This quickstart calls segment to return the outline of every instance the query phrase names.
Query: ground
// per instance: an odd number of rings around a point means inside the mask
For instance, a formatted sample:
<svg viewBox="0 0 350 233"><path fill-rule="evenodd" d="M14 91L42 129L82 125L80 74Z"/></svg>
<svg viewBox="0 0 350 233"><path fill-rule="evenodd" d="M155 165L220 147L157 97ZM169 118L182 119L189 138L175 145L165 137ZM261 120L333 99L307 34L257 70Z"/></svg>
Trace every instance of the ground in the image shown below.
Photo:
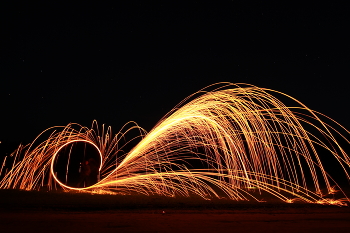
<svg viewBox="0 0 350 233"><path fill-rule="evenodd" d="M183 198L178 199L153 196L152 197L112 196L89 195L83 194L46 194L29 192L18 192L1 190L0 225L1 232L225 232L338 232L350 232L350 207L342 207L304 204L264 203L257 203L249 202L239 203L226 200L206 201L196 198Z"/></svg>

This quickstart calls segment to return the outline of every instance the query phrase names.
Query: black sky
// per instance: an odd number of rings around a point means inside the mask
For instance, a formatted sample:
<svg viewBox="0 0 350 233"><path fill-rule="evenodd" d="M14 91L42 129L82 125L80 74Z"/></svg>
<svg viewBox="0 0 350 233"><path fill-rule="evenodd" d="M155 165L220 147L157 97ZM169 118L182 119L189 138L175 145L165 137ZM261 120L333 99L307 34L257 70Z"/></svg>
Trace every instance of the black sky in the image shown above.
<svg viewBox="0 0 350 233"><path fill-rule="evenodd" d="M102 124L111 125L115 132L127 121L134 120L148 130L164 115L185 97L212 83L221 82L248 83L281 91L297 98L311 108L326 114L350 129L348 108L349 92L349 12L346 7L332 3L306 6L300 5L274 4L243 5L230 1L204 3L200 1L183 4L178 2L158 4L141 1L128 1L123 4L73 4L69 5L55 4L20 4L9 6L1 3L0 88L1 119L0 141L5 142L31 142L37 134L49 127L74 122L87 126L95 119Z"/></svg>

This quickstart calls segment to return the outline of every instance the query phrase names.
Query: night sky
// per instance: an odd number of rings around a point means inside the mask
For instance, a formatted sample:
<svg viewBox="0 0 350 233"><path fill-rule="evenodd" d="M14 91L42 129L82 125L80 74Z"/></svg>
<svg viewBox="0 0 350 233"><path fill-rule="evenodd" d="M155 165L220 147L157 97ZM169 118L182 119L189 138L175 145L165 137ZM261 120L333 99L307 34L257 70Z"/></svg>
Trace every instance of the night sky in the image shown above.
<svg viewBox="0 0 350 233"><path fill-rule="evenodd" d="M177 1L164 4L148 3L144 1L124 1L128 4L78 4L74 5L50 4L14 4L10 6L1 3L0 87L1 121L0 139L2 148L20 142L29 143L42 131L49 127L74 122L89 127L95 118L99 123L112 126L116 133L125 122L134 120L147 130L151 129L157 121L185 97L210 84L218 82L247 83L284 92L300 100L308 106L333 118L350 129L349 118L349 27L348 8L334 3L323 5L319 2L312 6L261 4L240 5L232 1L213 1L209 4L199 1L183 4Z"/></svg>

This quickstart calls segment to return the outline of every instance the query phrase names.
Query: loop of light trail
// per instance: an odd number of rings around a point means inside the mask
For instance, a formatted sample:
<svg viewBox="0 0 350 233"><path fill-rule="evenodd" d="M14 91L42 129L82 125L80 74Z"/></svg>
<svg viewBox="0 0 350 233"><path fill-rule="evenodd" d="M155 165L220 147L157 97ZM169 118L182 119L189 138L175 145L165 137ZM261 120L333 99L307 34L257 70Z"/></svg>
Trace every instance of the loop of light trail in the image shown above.
<svg viewBox="0 0 350 233"><path fill-rule="evenodd" d="M292 97L280 92L247 84L218 83L207 87L185 99L159 121L151 131L147 132L134 122L129 122L114 136L110 127L100 129L95 120L91 128L83 127L77 124L70 124L65 127L53 127L43 132L30 145L20 146L12 155L13 165L0 182L0 189L40 190L43 185L54 190L57 185L66 191L73 190L100 193L127 193L134 192L150 195L156 194L174 197L178 195L186 196L196 194L206 199L225 196L234 200L258 199L257 194L252 189L269 193L273 196L286 202L297 200L312 203L346 205L349 200L341 188L325 170L325 162L333 159L339 166L344 178L349 181L350 158L337 140L340 139L349 144L348 136L349 131L328 117L310 109ZM85 142L91 144L98 150L100 157L100 181L91 186L82 188L71 187L59 181L54 173L55 157L62 148L73 142ZM327 199L321 189L324 185L329 195L337 190L343 192L344 197L340 199ZM296 106L286 107L275 95L292 100ZM129 151L125 151L128 145L136 140L140 142ZM39 139L52 130L51 136L39 144ZM326 159L320 153L328 155Z"/></svg>

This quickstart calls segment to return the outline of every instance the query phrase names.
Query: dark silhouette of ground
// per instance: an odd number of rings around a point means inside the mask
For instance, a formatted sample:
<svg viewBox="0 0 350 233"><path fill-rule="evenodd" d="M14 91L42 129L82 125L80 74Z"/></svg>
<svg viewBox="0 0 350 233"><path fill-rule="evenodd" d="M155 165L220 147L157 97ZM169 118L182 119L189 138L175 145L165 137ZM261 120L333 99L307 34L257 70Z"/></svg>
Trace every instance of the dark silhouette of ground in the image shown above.
<svg viewBox="0 0 350 233"><path fill-rule="evenodd" d="M350 207L326 206L300 203L288 204L277 201L269 203L247 202L240 202L222 199L215 199L210 202L197 197L183 198L171 198L155 196L127 195L95 195L80 193L44 192L31 192L12 190L0 190L0 226L1 232L225 232L285 232L349 232L350 226Z"/></svg>

